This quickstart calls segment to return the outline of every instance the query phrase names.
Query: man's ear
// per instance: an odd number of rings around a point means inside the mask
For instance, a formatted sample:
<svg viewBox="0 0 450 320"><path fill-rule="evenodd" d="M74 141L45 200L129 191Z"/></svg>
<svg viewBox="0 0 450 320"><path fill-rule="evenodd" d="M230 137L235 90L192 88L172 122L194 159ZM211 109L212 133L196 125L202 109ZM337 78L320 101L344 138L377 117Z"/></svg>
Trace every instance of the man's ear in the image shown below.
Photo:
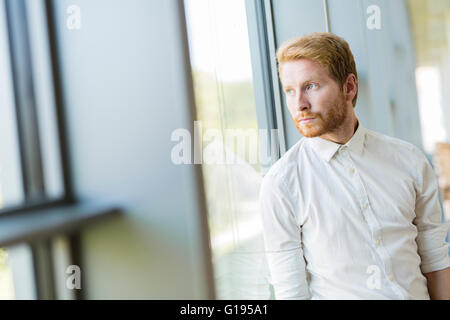
<svg viewBox="0 0 450 320"><path fill-rule="evenodd" d="M347 101L352 101L355 96L356 96L358 89L358 81L356 77L353 73L350 73L347 77L343 87L343 91Z"/></svg>

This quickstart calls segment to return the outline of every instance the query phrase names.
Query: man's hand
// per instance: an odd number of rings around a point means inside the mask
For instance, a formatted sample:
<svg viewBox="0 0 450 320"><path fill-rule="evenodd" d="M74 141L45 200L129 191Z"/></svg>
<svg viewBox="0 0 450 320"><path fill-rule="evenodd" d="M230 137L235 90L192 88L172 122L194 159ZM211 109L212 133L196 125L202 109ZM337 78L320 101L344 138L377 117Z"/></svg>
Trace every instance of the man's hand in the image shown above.
<svg viewBox="0 0 450 320"><path fill-rule="evenodd" d="M450 300L450 267L445 269L423 274L427 279L427 284L429 293L432 300Z"/></svg>

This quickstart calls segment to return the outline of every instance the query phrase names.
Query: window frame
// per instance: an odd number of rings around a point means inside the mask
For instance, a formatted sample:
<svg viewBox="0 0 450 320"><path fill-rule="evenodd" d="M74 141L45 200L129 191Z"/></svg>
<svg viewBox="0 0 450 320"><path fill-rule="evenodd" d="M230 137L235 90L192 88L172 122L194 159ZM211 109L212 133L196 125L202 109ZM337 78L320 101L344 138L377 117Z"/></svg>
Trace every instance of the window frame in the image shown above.
<svg viewBox="0 0 450 320"><path fill-rule="evenodd" d="M0 246L7 247L26 243L31 249L34 272L34 280L37 299L58 299L58 293L66 288L57 288L56 274L66 270L55 270L55 260L59 256L66 254L72 264L82 265L79 231L89 225L121 213L119 207L109 203L85 203L78 200L73 189L68 138L66 127L66 118L59 64L53 0L41 0L40 4L45 14L45 24L48 34L48 40L51 81L50 85L53 93L60 166L63 189L62 196L51 199L46 194L41 143L40 137L36 95L33 76L31 42L28 26L27 0L3 0L0 5L4 5L5 10L14 101L17 123L20 164L22 171L24 202L0 209ZM56 239L67 241L67 252L63 253L53 251L52 242ZM86 295L83 290L76 290L73 298L79 300L84 299Z"/></svg>
<svg viewBox="0 0 450 320"><path fill-rule="evenodd" d="M270 169L271 165L277 161L286 151L286 143L285 128L283 120L283 111L281 94L281 89L279 85L276 55L275 35L273 25L272 4L271 0L246 0L247 23L253 76L255 101L258 124L258 128L268 131L268 139L267 150L260 150L260 154L264 153L271 154L271 162L268 164L261 164L263 175ZM272 136L272 130L276 130L276 134Z"/></svg>

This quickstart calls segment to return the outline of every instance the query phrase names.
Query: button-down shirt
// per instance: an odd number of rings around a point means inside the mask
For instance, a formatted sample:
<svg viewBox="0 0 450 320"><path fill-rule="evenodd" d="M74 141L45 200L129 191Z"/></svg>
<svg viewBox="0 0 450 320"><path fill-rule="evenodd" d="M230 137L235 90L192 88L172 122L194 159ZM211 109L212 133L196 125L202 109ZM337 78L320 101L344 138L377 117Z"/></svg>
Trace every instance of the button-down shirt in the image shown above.
<svg viewBox="0 0 450 320"><path fill-rule="evenodd" d="M260 203L267 259L276 299L429 299L426 280L423 274L449 267L448 244L445 240L449 225L442 223L442 209L439 201L437 179L432 167L421 150L410 143L365 129L359 124L357 130L349 141L342 145L318 137L301 139L273 165L263 180L260 191Z"/></svg>

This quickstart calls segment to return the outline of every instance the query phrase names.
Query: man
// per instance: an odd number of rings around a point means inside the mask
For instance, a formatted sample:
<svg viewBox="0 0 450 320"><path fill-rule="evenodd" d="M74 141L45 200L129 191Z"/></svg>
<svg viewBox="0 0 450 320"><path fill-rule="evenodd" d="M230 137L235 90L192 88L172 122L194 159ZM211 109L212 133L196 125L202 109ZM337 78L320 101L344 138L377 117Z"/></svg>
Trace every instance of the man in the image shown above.
<svg viewBox="0 0 450 320"><path fill-rule="evenodd" d="M438 198L437 180L432 168L423 153L412 144L365 129L354 113L358 89L357 71L352 53L346 41L331 33L315 33L284 43L277 52L279 71L288 109L298 130L305 138L297 142L269 171L264 178L260 192L260 203L269 268L277 299L406 299L450 299L450 260L448 256L448 245L445 241L448 227L441 223L441 208Z"/></svg>

